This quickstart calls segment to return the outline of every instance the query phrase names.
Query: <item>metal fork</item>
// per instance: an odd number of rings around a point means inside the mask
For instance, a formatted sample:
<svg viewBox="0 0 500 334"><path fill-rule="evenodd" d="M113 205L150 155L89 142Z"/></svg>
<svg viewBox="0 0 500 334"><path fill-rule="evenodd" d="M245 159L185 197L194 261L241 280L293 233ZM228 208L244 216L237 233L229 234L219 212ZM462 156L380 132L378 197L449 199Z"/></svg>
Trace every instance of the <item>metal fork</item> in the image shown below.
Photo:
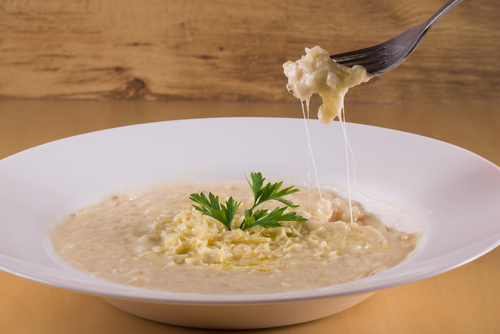
<svg viewBox="0 0 500 334"><path fill-rule="evenodd" d="M346 66L351 67L355 65L363 65L371 76L379 75L393 69L403 63L415 49L432 26L440 20L445 14L463 0L450 0L431 17L428 20L401 33L395 37L381 44L358 50L330 56L335 61Z"/></svg>

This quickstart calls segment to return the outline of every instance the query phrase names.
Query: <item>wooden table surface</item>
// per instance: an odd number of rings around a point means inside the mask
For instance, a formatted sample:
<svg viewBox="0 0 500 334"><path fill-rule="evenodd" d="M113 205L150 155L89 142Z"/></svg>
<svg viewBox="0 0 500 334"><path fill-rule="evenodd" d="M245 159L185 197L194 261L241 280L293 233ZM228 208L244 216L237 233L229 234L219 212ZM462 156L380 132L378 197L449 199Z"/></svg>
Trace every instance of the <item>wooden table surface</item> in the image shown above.
<svg viewBox="0 0 500 334"><path fill-rule="evenodd" d="M57 0L0 0L0 97L7 98L196 100L223 101L259 101L290 102L295 100L283 87L286 83L282 67L285 61L299 59L304 53L304 48L319 45L333 54L359 49L381 43L426 20L447 0L308 0L279 0L155 1L129 0L111 1L91 0L79 1ZM409 59L389 76L379 76L349 93L349 101L387 103L398 101L436 103L500 103L498 91L500 40L499 18L500 8L497 0L475 0L462 2L433 27Z"/></svg>
<svg viewBox="0 0 500 334"><path fill-rule="evenodd" d="M500 247L461 267L435 277L378 292L367 300L341 313L312 322L280 328L247 331L253 333L500 333ZM0 159L43 143L73 135L125 125L165 120L208 117L246 116L301 117L300 104L274 103L187 103L116 101L53 101L31 100L0 100ZM128 314L95 297L50 287L0 271L0 333L171 333L216 333L216 331L175 327L142 319ZM477 153L500 166L500 105L407 105L347 104L347 121L374 125L416 133L448 142Z"/></svg>

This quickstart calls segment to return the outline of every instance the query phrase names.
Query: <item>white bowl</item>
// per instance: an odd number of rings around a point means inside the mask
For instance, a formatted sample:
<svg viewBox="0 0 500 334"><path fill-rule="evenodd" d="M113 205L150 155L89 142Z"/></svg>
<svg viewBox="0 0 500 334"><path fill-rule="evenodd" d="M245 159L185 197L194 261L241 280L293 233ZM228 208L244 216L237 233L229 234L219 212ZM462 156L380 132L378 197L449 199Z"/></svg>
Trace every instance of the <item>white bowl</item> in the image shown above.
<svg viewBox="0 0 500 334"><path fill-rule="evenodd" d="M308 179L307 142L303 120L262 118L223 118L164 122L124 127L72 137L33 148L0 161L0 268L16 275L61 288L99 296L119 308L145 318L182 326L213 328L255 328L288 325L325 317L357 304L379 290L429 277L460 266L484 254L500 244L500 169L477 155L452 145L416 135L363 125L347 124L349 139L357 164L356 182L353 186L355 198L369 209L381 212L387 224L408 230L423 229L423 237L415 254L397 266L379 274L348 283L323 288L285 293L258 295L205 295L172 293L135 288L91 277L66 265L56 258L50 246L47 226L62 222L69 215L122 189L150 188L174 181L187 173L200 178L240 178L251 172L261 172L268 178ZM335 188L344 195L347 184L343 133L338 123L326 126L315 121L310 121L311 140L320 184Z"/></svg>

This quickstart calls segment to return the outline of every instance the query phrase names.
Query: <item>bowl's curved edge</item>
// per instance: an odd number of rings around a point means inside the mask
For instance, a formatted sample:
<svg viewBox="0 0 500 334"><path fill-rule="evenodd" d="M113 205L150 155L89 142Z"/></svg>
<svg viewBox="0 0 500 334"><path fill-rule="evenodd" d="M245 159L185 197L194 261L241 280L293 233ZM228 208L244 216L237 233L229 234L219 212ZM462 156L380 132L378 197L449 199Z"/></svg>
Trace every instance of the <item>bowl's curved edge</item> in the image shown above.
<svg viewBox="0 0 500 334"><path fill-rule="evenodd" d="M208 306L174 305L163 303L152 303L118 298L102 297L102 299L114 306L128 313L151 320L168 324L185 327L216 329L252 329L276 327L291 325L315 320L332 315L347 309L363 301L375 293L371 292L346 296L336 296L319 300L291 301L282 301L278 303L265 303L257 305L252 304L236 306L232 305L216 306Z"/></svg>

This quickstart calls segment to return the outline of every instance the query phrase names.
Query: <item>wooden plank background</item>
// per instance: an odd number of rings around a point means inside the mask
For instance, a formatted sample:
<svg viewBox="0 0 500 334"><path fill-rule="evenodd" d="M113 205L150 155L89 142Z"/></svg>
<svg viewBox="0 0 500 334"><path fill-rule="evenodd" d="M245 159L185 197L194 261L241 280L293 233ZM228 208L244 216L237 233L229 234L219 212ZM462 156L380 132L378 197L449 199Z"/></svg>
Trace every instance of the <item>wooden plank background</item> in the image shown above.
<svg viewBox="0 0 500 334"><path fill-rule="evenodd" d="M194 0L190 1L168 0L108 0L0 0L0 98L185 100L228 101L296 101L284 88L286 80L282 72L282 62L299 58L304 52L304 47L320 45L334 54L379 43L414 25L421 23L444 4L446 0L272 0ZM347 102L500 104L500 2L496 0L465 0L448 14L430 31L416 51L402 66L351 91Z"/></svg>

